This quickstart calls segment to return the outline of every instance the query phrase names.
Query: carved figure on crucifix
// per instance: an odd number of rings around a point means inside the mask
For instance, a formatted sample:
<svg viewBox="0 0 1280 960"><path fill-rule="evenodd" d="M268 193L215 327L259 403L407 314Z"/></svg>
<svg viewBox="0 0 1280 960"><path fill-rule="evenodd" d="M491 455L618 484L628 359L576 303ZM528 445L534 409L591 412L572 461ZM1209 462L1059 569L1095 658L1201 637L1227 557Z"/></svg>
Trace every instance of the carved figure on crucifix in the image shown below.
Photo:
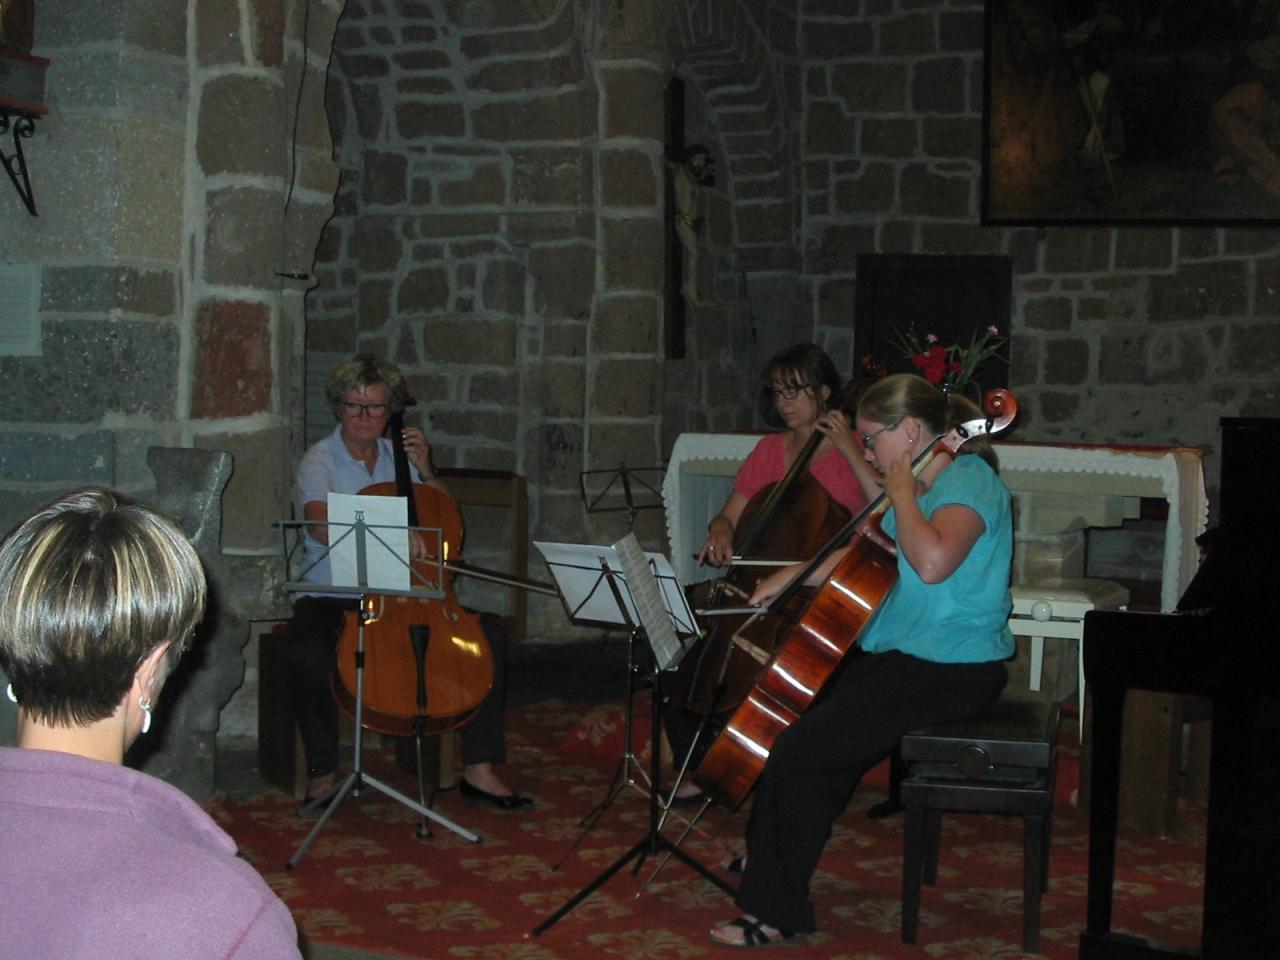
<svg viewBox="0 0 1280 960"><path fill-rule="evenodd" d="M671 174L675 202L674 229L682 249L681 274L681 294L690 307L703 305L697 290L698 272L699 194L701 186L714 184L714 162L705 146L693 144L681 151L674 161L669 160L667 164Z"/></svg>

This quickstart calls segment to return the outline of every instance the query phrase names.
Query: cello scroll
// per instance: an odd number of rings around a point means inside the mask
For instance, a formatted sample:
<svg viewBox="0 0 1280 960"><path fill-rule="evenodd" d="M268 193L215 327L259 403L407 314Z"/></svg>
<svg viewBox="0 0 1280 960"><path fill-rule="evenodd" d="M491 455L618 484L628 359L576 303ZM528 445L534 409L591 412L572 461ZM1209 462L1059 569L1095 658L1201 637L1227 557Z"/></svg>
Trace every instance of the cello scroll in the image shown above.
<svg viewBox="0 0 1280 960"><path fill-rule="evenodd" d="M967 441L975 436L992 435L1002 432L1010 426L1016 418L1018 407L1016 397L1005 388L996 388L987 392L984 398L983 411L987 416L973 419L956 424L949 432L941 437L937 443L953 454Z"/></svg>

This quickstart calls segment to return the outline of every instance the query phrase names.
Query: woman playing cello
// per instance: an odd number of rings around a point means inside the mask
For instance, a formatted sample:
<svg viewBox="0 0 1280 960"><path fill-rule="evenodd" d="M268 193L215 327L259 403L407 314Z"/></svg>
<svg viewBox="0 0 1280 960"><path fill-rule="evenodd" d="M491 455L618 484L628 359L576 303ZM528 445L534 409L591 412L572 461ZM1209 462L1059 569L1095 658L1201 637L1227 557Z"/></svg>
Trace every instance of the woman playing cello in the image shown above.
<svg viewBox="0 0 1280 960"><path fill-rule="evenodd" d="M1008 588L1012 549L1010 493L994 470L994 453L983 436L967 441L954 461L939 455L931 484L923 490L910 463L955 422L979 415L971 403L957 396L947 396L918 376L893 375L869 387L859 403L856 424L869 460L879 472L890 507L880 526L896 540L898 578L859 637L860 652L847 662L815 705L779 735L759 779L746 832L747 853L736 901L745 914L712 930L711 939L724 945L770 945L816 929L808 885L835 820L847 804L861 775L891 752L903 734L922 726L980 715L996 701L1006 681L1003 661L1014 652L1006 621L1011 607ZM760 604L778 593L804 566L780 569L761 582L750 600ZM811 585L824 582L846 552L837 550L810 575Z"/></svg>
<svg viewBox="0 0 1280 960"><path fill-rule="evenodd" d="M325 395L339 423L331 435L307 450L298 467L298 497L306 521L327 522L327 493L357 493L371 484L395 480L391 440L383 436L391 415L404 408L408 395L403 374L394 364L364 353L338 366L330 376ZM357 605L351 599L319 592L298 597L288 628L288 655L292 699L306 755L309 783L303 811L314 812L335 785L338 740L337 709L330 687L335 648L346 614ZM492 767L503 760L503 675L505 640L500 619L485 614L480 620L494 659L494 684L472 720L460 730L464 768L460 789L463 796L510 810L530 807L533 800L512 793ZM321 585L330 583L326 526L309 526L304 545L305 578ZM415 482L440 487L431 470L428 441L421 430L410 426L403 431L403 445ZM424 545L416 532L411 537L413 559L423 560Z"/></svg>
<svg viewBox="0 0 1280 960"><path fill-rule="evenodd" d="M809 451L808 473L826 495L853 517L880 491L876 475L864 457L848 418L834 403L844 389L831 358L815 344L801 342L774 356L761 372L758 406L762 418L769 426L785 428L763 436L738 470L732 493L718 514L710 521L706 540L698 556L699 562L716 566L730 565L747 514L751 524L797 524L797 518L791 515L763 517L756 509L772 487L782 481L798 457ZM697 710L683 710L674 701L665 714L666 732L678 767L689 753L702 718ZM703 794L691 781L681 780L673 800L680 805L701 801ZM813 507L814 501L802 498L790 508ZM808 449L815 433L820 434L816 448ZM744 585L748 591L755 587L754 579ZM837 527L843 524L844 514L841 510ZM696 753L690 765L696 766Z"/></svg>
<svg viewBox="0 0 1280 960"><path fill-rule="evenodd" d="M709 523L707 536L698 561L723 566L732 560L735 532L748 502L760 489L781 479L816 430L825 436L811 458L809 469L829 495L855 515L880 491L873 472L867 465L846 416L838 409L828 407L843 389L830 357L815 344L797 344L772 358L762 373L758 408L765 422L772 427L784 427L786 431L765 435L740 467L732 493L722 509Z"/></svg>

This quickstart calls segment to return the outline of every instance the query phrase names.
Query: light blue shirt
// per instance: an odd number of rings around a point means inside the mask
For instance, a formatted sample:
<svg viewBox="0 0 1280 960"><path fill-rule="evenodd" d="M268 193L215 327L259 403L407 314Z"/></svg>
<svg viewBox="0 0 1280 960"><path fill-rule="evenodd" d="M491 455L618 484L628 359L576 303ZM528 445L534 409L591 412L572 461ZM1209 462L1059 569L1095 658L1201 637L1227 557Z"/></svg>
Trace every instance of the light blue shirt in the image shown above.
<svg viewBox="0 0 1280 960"><path fill-rule="evenodd" d="M977 455L962 455L940 473L931 489L920 498L921 511L929 518L942 506L958 503L976 511L986 527L958 568L941 583L929 584L922 581L900 552L897 561L899 579L860 638L860 647L869 652L897 650L922 659L946 663L999 661L1013 654L1014 644L1007 622L1012 605L1009 587L1013 542L1010 492L992 468ZM896 537L896 518L891 508L881 522L886 535Z"/></svg>
<svg viewBox="0 0 1280 960"><path fill-rule="evenodd" d="M297 487L299 507L305 512L305 505L312 501L327 502L328 493L355 494L371 484L396 481L391 441L385 437L378 438L378 455L372 473L362 461L352 456L341 437L341 424L329 436L315 444L304 455L297 470ZM304 541L304 580L324 584L331 583L330 566L326 546L313 538L309 526ZM417 469L410 465L411 480L416 483L421 481Z"/></svg>

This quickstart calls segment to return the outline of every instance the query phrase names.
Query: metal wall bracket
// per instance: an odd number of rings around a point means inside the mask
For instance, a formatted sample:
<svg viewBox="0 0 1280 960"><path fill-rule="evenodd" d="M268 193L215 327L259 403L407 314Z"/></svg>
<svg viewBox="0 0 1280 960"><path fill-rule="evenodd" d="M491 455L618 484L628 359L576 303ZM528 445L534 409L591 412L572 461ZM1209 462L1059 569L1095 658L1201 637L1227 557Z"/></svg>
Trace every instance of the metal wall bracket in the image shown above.
<svg viewBox="0 0 1280 960"><path fill-rule="evenodd" d="M22 140L31 138L34 134L36 114L0 105L0 137L12 132L13 152L8 155L0 145L0 161L27 209L31 215L38 216L24 152L22 146Z"/></svg>

